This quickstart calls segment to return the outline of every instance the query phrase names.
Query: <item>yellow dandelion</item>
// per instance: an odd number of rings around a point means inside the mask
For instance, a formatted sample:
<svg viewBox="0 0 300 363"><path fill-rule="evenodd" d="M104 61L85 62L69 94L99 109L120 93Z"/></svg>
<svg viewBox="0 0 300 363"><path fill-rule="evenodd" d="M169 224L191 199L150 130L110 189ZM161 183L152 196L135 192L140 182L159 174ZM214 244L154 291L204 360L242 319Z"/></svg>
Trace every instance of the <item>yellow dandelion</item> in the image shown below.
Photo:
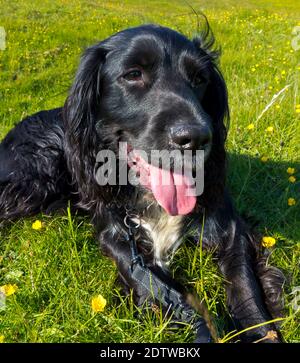
<svg viewBox="0 0 300 363"><path fill-rule="evenodd" d="M293 198L288 198L288 205L290 206L294 206L296 204L296 200Z"/></svg>
<svg viewBox="0 0 300 363"><path fill-rule="evenodd" d="M281 73L281 75L285 75L286 73L286 71L284 69Z"/></svg>
<svg viewBox="0 0 300 363"><path fill-rule="evenodd" d="M4 335L0 335L0 343L4 343L5 338Z"/></svg>
<svg viewBox="0 0 300 363"><path fill-rule="evenodd" d="M276 242L275 238L268 236L266 236L262 238L262 243L263 247L269 248L273 246Z"/></svg>
<svg viewBox="0 0 300 363"><path fill-rule="evenodd" d="M287 173L291 175L295 174L296 171L295 168L289 167L287 169Z"/></svg>
<svg viewBox="0 0 300 363"><path fill-rule="evenodd" d="M92 310L95 312L102 312L104 309L107 303L106 299L101 295L100 294L92 298L91 303Z"/></svg>
<svg viewBox="0 0 300 363"><path fill-rule="evenodd" d="M276 105L275 107L276 109L280 109L280 105Z"/></svg>
<svg viewBox="0 0 300 363"><path fill-rule="evenodd" d="M17 285L6 284L8 285L4 285L0 287L0 291L7 297L15 293L18 289Z"/></svg>
<svg viewBox="0 0 300 363"><path fill-rule="evenodd" d="M266 162L268 161L268 157L266 156L262 156L261 159L261 161L265 163Z"/></svg>
<svg viewBox="0 0 300 363"><path fill-rule="evenodd" d="M271 133L275 130L274 129L273 126L270 126L266 128L266 132Z"/></svg>
<svg viewBox="0 0 300 363"><path fill-rule="evenodd" d="M255 127L256 126L252 123L247 126L247 130L253 130Z"/></svg>
<svg viewBox="0 0 300 363"><path fill-rule="evenodd" d="M288 178L289 182L294 183L296 182L296 177L292 176L291 176Z"/></svg>
<svg viewBox="0 0 300 363"><path fill-rule="evenodd" d="M251 69L252 72L255 72L256 70L255 66L254 68L253 66Z"/></svg>
<svg viewBox="0 0 300 363"><path fill-rule="evenodd" d="M300 113L300 108L296 108L295 112L298 113Z"/></svg>
<svg viewBox="0 0 300 363"><path fill-rule="evenodd" d="M42 222L40 220L36 220L32 225L32 229L36 230L40 230L42 227Z"/></svg>

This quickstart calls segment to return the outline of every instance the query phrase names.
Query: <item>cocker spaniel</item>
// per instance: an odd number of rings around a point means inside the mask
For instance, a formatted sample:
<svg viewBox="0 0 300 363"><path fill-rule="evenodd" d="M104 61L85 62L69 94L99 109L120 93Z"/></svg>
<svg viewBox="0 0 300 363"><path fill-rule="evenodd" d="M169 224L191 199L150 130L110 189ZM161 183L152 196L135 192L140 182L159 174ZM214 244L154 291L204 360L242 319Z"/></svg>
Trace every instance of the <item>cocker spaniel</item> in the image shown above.
<svg viewBox="0 0 300 363"><path fill-rule="evenodd" d="M0 222L11 221L17 218L58 209L68 200L89 214L96 229L97 239L104 254L112 258L118 267L119 279L126 293L133 291L135 303L139 306L154 303L162 303L162 308L181 312L175 316L188 320L189 305L183 301L184 291L168 272L168 262L184 238L191 238L196 245L201 240L203 248L214 248L221 271L225 277L228 307L237 328L242 329L266 322L281 313L283 276L279 270L266 265L266 259L261 252L257 238L238 215L225 186L226 166L225 144L229 114L226 85L217 64L219 53L213 49L213 36L208 25L199 36L191 40L176 31L158 25L144 25L124 30L86 49L83 55L73 84L63 107L47 111L42 111L25 119L9 132L0 145ZM280 333L274 323L268 323L241 334L241 341L251 342L263 339L264 343L281 341ZM148 157L153 150L177 151L167 170L160 162L149 161ZM116 155L113 166L107 168L107 173L115 182L102 183L100 173L107 159L96 156L103 150ZM203 193L192 194L191 180L201 165L204 173ZM174 165L189 150L189 177L175 169ZM137 177L144 175L138 183L123 182L124 171L134 171ZM210 341L204 323L197 327L198 341ZM121 143L126 143L125 152L129 159L117 157ZM197 150L202 152L202 163L197 161ZM162 183L163 176L169 179L168 183ZM151 287L151 278L157 286Z"/></svg>

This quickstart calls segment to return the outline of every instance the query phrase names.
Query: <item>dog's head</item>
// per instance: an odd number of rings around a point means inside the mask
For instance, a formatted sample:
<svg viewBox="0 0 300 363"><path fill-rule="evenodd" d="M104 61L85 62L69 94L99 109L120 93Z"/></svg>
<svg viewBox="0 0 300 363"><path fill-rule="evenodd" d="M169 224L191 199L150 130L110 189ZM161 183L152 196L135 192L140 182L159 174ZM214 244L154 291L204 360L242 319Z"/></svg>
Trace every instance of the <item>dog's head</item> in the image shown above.
<svg viewBox="0 0 300 363"><path fill-rule="evenodd" d="M146 157L153 150L178 151L180 155L188 150L192 152L191 169L197 168L194 157L197 150L202 150L206 161L205 188L202 198L203 204L211 192L217 195L223 187L226 130L223 121L228 114L227 95L225 83L216 65L217 53L211 50L213 38L209 28L199 37L191 41L177 32L167 28L154 25L146 25L122 31L85 51L71 91L65 105L66 151L68 162L77 183L84 204L108 200L117 192L112 186L99 188L95 179L96 154L101 150L106 149L118 152L119 142L127 142L127 152L134 150L144 150ZM153 184L153 179L161 177L164 170L161 164L158 165L134 153L134 165L141 170L147 170L148 180L143 185L152 191L157 201L171 214L186 214L194 208L196 199L183 198L180 193L186 192L186 188L178 188L173 184L167 189ZM169 173L172 180L180 177L172 169ZM182 177L181 182L185 183Z"/></svg>

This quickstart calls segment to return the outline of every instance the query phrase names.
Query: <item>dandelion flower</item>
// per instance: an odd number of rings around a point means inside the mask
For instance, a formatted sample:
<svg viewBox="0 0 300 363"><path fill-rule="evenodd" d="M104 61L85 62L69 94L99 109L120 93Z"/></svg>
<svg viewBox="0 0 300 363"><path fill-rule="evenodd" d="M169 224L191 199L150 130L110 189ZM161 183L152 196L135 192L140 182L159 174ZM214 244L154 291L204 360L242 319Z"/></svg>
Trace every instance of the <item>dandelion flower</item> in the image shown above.
<svg viewBox="0 0 300 363"><path fill-rule="evenodd" d="M275 130L274 129L273 126L270 126L266 128L266 132L271 133Z"/></svg>
<svg viewBox="0 0 300 363"><path fill-rule="evenodd" d="M0 335L0 343L4 343L5 338L4 335Z"/></svg>
<svg viewBox="0 0 300 363"><path fill-rule="evenodd" d="M275 238L268 236L266 236L262 238L262 243L263 247L269 248L273 246L276 242Z"/></svg>
<svg viewBox="0 0 300 363"><path fill-rule="evenodd" d="M288 198L288 205L290 206L294 206L296 204L296 200L293 198Z"/></svg>
<svg viewBox="0 0 300 363"><path fill-rule="evenodd" d="M289 182L294 183L296 182L296 177L292 176L291 176L288 178Z"/></svg>
<svg viewBox="0 0 300 363"><path fill-rule="evenodd" d="M40 220L36 220L32 225L32 229L36 230L40 230L42 227L42 222Z"/></svg>
<svg viewBox="0 0 300 363"><path fill-rule="evenodd" d="M276 109L280 109L280 105L276 105L276 107L275 105Z"/></svg>
<svg viewBox="0 0 300 363"><path fill-rule="evenodd" d="M268 157L266 156L262 156L261 159L262 162L266 163L268 161Z"/></svg>
<svg viewBox="0 0 300 363"><path fill-rule="evenodd" d="M256 70L255 66L254 68L253 66L251 69L252 72L255 72Z"/></svg>
<svg viewBox="0 0 300 363"><path fill-rule="evenodd" d="M295 111L297 112L295 113L300 113L300 104L297 104L296 107Z"/></svg>
<svg viewBox="0 0 300 363"><path fill-rule="evenodd" d="M105 298L101 295L100 294L92 298L91 303L92 310L95 312L101 312L103 311L105 307L107 302Z"/></svg>
<svg viewBox="0 0 300 363"><path fill-rule="evenodd" d="M253 130L255 127L253 123L252 123L247 126L247 130Z"/></svg>
<svg viewBox="0 0 300 363"><path fill-rule="evenodd" d="M0 291L7 297L13 294L17 291L18 288L17 285L16 285L6 284L8 285L4 285L0 287Z"/></svg>
<svg viewBox="0 0 300 363"><path fill-rule="evenodd" d="M295 173L296 169L295 171L295 168L289 167L287 169L287 173L291 175Z"/></svg>

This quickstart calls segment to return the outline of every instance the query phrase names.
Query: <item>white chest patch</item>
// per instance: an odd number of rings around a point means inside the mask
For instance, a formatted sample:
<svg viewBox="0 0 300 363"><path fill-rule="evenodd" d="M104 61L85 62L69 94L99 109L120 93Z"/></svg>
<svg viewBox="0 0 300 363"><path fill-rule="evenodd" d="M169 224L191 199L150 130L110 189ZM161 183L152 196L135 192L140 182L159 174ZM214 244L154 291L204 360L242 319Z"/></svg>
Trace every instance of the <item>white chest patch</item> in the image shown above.
<svg viewBox="0 0 300 363"><path fill-rule="evenodd" d="M153 242L154 257L156 264L162 265L166 263L171 259L172 255L179 246L181 242L181 237L180 233L182 229L182 216L171 216L163 212L156 216L158 217L145 220L141 219L141 224L147 233L149 237Z"/></svg>

